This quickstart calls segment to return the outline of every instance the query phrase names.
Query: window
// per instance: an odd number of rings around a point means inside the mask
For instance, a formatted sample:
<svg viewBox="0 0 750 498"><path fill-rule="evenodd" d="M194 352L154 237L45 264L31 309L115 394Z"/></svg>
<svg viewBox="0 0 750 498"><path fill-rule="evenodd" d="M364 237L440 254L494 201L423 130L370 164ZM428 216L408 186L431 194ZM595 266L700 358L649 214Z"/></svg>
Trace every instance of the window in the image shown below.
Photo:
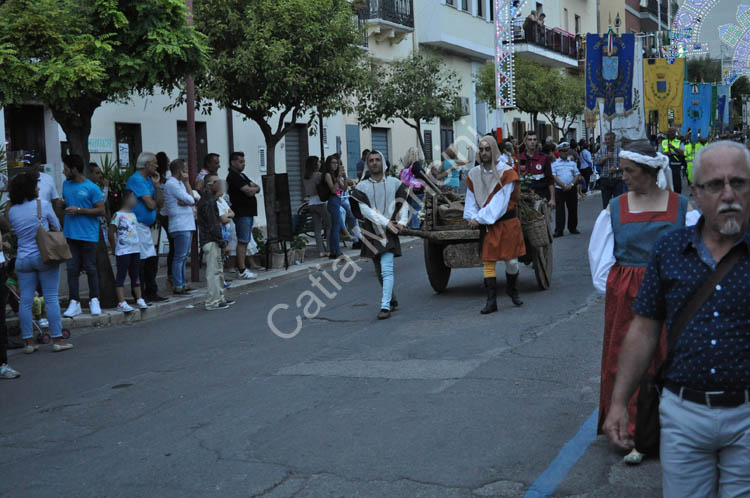
<svg viewBox="0 0 750 498"><path fill-rule="evenodd" d="M433 159L433 145L432 130L425 130L424 133L425 163L428 165L432 163Z"/></svg>
<svg viewBox="0 0 750 498"><path fill-rule="evenodd" d="M120 164L124 166L129 164L135 165L138 157L142 150L142 144L141 127L140 123L115 123L115 136L117 147L117 159Z"/></svg>
<svg viewBox="0 0 750 498"><path fill-rule="evenodd" d="M541 13L543 13L543 4L539 2L536 2L536 13L538 17Z"/></svg>
<svg viewBox="0 0 750 498"><path fill-rule="evenodd" d="M446 5L455 6L455 0L445 0Z"/></svg>

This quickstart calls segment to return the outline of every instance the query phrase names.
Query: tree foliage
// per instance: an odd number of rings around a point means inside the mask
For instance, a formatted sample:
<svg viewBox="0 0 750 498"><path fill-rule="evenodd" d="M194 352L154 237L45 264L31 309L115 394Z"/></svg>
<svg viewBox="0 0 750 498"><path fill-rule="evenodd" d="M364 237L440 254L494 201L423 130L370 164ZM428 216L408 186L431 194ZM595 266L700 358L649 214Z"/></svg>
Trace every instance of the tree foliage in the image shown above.
<svg viewBox="0 0 750 498"><path fill-rule="evenodd" d="M698 82L715 83L720 82L722 78L721 65L721 61L718 59L714 59L705 54L704 56L688 58L687 63L687 80L691 82Z"/></svg>
<svg viewBox="0 0 750 498"><path fill-rule="evenodd" d="M373 65L366 84L360 87L356 108L360 124L365 127L370 127L382 120L390 122L399 119L412 128L416 130L423 153L425 153L421 125L421 121L430 121L439 118L452 122L460 118L462 114L458 101L461 84L455 71L449 70L438 56L419 53L415 53L407 58L382 65Z"/></svg>
<svg viewBox="0 0 750 498"><path fill-rule="evenodd" d="M583 78L579 75L554 68L549 68L522 57L516 57L514 67L516 85L515 89L517 110L531 114L535 126L538 113L544 115L561 133L566 134L576 118L582 113L585 105L585 86ZM489 104L494 108L496 103L495 70L494 62L487 62L481 67L476 79L478 97Z"/></svg>
<svg viewBox="0 0 750 498"><path fill-rule="evenodd" d="M104 102L127 99L133 92L149 93L157 87L170 91L187 73L201 70L206 53L203 37L187 26L185 4L179 0L8 0L0 6L0 60L3 70L0 74L0 101L3 105L18 104L33 100L47 105L66 134L72 150L88 159L88 140L93 112Z"/></svg>
<svg viewBox="0 0 750 498"><path fill-rule="evenodd" d="M268 175L275 174L275 147L301 116L319 108L326 114L347 109L351 104L348 96L359 82L358 69L363 52L356 44L362 37L354 20L351 4L346 0L196 0L194 4L196 28L207 35L212 52L207 71L195 80L197 95L203 106L210 106L212 101L241 114L258 125L266 141ZM276 238L275 190L265 190L266 215L270 238Z"/></svg>

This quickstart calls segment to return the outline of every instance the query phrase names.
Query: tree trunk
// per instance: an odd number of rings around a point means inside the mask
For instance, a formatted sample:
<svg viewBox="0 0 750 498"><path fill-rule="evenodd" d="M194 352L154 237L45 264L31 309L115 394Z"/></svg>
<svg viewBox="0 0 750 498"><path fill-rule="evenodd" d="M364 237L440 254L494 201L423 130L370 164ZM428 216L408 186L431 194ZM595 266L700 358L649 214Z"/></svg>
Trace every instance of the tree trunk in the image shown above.
<svg viewBox="0 0 750 498"><path fill-rule="evenodd" d="M52 109L54 119L59 123L66 135L66 138L69 145L71 154L79 154L83 159L86 166L90 159L90 155L88 147L88 141L91 131L91 122L93 114L99 103L94 106L91 106L76 113L60 112Z"/></svg>
<svg viewBox="0 0 750 498"><path fill-rule="evenodd" d="M277 203L275 185L275 148L279 140L274 137L266 137L266 159L268 182L264 187L264 202L267 226L267 240L274 240L278 238L277 215Z"/></svg>

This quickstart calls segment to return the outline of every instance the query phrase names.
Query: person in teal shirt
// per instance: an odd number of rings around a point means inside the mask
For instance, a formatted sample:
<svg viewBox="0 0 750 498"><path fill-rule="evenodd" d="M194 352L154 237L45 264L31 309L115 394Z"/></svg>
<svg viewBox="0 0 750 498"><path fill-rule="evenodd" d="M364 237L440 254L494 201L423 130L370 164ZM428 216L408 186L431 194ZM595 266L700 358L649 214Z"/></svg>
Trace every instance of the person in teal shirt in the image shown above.
<svg viewBox="0 0 750 498"><path fill-rule="evenodd" d="M71 251L72 258L67 264L67 272L70 302L64 316L69 318L82 314L79 291L79 277L82 269L85 269L89 287L89 306L92 316L101 314L97 268L96 263L96 246L99 239L99 217L105 214L104 200L101 189L84 175L84 162L81 156L74 154L64 157L64 173L67 179L63 184L62 192L65 205L65 217L63 231Z"/></svg>
<svg viewBox="0 0 750 498"><path fill-rule="evenodd" d="M473 154L471 148L468 149L468 155L469 159L466 161L458 159L458 149L453 143L445 150L444 157L446 157L443 163L442 171L437 176L438 179L443 179L443 186L452 191L458 191L460 184L460 168L465 165L473 162Z"/></svg>

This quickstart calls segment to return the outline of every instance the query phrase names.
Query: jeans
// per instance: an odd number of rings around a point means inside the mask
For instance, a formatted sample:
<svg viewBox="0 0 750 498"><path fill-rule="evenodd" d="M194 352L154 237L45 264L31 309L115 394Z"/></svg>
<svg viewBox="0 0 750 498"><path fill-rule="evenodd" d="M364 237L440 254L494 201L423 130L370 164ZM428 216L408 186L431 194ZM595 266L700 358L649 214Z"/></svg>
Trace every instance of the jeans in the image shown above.
<svg viewBox="0 0 750 498"><path fill-rule="evenodd" d="M321 204L317 204L309 205L308 208L312 218L315 233L316 247L319 254L325 252L324 240L322 234L324 230L326 236L330 233L331 225L331 220L325 203Z"/></svg>
<svg viewBox="0 0 750 498"><path fill-rule="evenodd" d="M608 206L611 199L619 196L627 191L625 184L621 179L613 182L606 178L602 178L599 182L600 188L602 195L602 209L606 209Z"/></svg>
<svg viewBox="0 0 750 498"><path fill-rule="evenodd" d="M67 239L71 252L72 258L67 264L67 275L70 298L80 302L79 283L79 276L82 268L86 271L89 288L89 298L99 298L99 286L96 262L96 242L90 242L71 239Z"/></svg>
<svg viewBox="0 0 750 498"><path fill-rule="evenodd" d="M420 193L412 193L408 198L408 204L411 209L411 214L409 222L409 228L415 229L419 229L420 225L419 214L422 208L424 196L424 192Z"/></svg>
<svg viewBox="0 0 750 498"><path fill-rule="evenodd" d="M660 454L662 470L663 494L664 498L706 498L747 496L750 485L750 402L734 408L712 408L685 400L664 388L659 406L661 429Z"/></svg>
<svg viewBox="0 0 750 498"><path fill-rule="evenodd" d="M127 274L129 274L132 287L140 287L140 253L132 253L130 254L120 255L116 256L117 272L115 282L116 287L120 288L124 286L124 282Z"/></svg>
<svg viewBox="0 0 750 498"><path fill-rule="evenodd" d="M7 354L7 344L8 340L5 316L6 310L6 304L8 293L8 289L6 285L4 285L7 279L7 273L5 265L0 266L0 286L0 365L8 363Z"/></svg>
<svg viewBox="0 0 750 498"><path fill-rule="evenodd" d="M568 220L568 228L571 233L577 230L578 216L578 196L577 189L574 187L567 191L560 189L555 189L556 217L556 224L555 233L559 234L563 234L565 228L566 212L567 208Z"/></svg>
<svg viewBox="0 0 750 498"><path fill-rule="evenodd" d="M51 337L57 338L62 336L62 322L58 295L60 271L59 265L47 265L42 262L41 254L30 257L17 259L15 265L21 296L19 307L19 315L21 326L22 337L29 340L32 336L32 310L37 284L41 282L46 304L47 316L49 323Z"/></svg>
<svg viewBox="0 0 750 498"><path fill-rule="evenodd" d="M338 196L332 195L327 202L327 209L331 219L331 228L329 232L329 252L333 255L341 255L340 240L340 231L342 227L340 212L341 200Z"/></svg>
<svg viewBox="0 0 750 498"><path fill-rule="evenodd" d="M176 231L171 234L175 242L175 255L172 265L173 287L176 289L181 289L186 286L185 275L185 266L187 258L190 252L192 237L192 231Z"/></svg>
<svg viewBox="0 0 750 498"><path fill-rule="evenodd" d="M234 219L237 239L239 243L249 243L251 239L252 235L253 223L253 216L239 216Z"/></svg>
<svg viewBox="0 0 750 498"><path fill-rule="evenodd" d="M394 281L394 254L391 252L385 252L375 258L376 262L376 270L379 269L382 282L381 310L390 310L393 295Z"/></svg>
<svg viewBox="0 0 750 498"><path fill-rule="evenodd" d="M224 301L223 268L222 250L217 242L210 242L203 245L202 250L207 263L206 278L208 293L205 303L206 308L214 308Z"/></svg>

